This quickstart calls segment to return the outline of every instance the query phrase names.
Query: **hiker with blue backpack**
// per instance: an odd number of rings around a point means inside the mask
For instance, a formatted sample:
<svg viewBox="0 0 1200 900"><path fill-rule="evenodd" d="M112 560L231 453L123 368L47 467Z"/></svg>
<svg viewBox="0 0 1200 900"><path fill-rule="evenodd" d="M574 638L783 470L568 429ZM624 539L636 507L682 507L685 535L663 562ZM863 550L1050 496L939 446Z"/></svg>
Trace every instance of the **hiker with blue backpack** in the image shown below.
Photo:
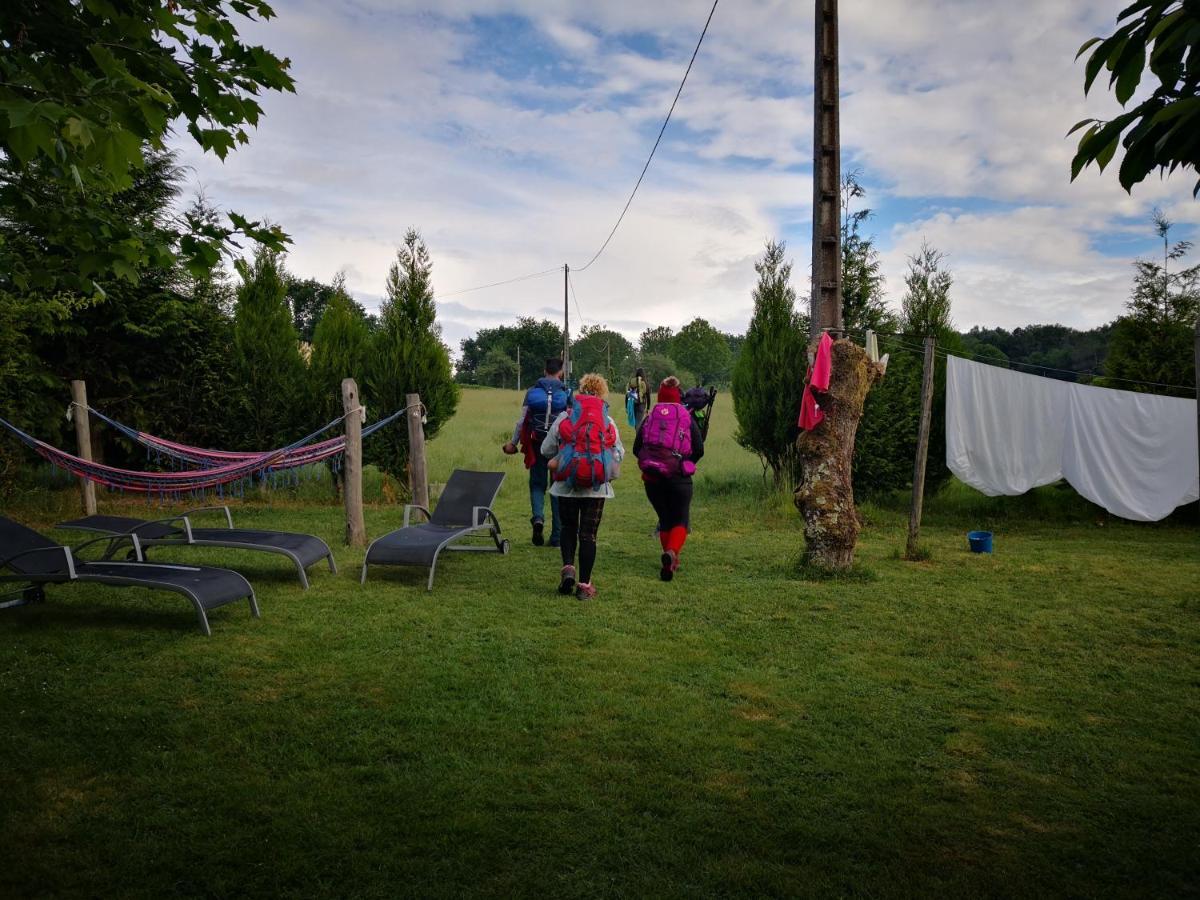
<svg viewBox="0 0 1200 900"><path fill-rule="evenodd" d="M658 534L662 550L660 576L663 581L671 581L679 567L681 553L690 529L690 509L693 493L693 476L697 463L704 455L704 438L701 428L683 403L678 379L669 375L659 386L656 404L638 431L633 450L638 460L647 496L658 517Z"/></svg>
<svg viewBox="0 0 1200 900"><path fill-rule="evenodd" d="M583 376L569 410L559 415L550 428L541 449L543 455L549 459L553 482L549 493L557 499L561 522L561 555L563 564L558 591L564 595L574 594L581 601L597 596L592 575L597 553L597 537L605 501L614 497L612 482L617 476L624 451L617 426L609 414L607 401L608 383L602 375L590 373Z"/></svg>
<svg viewBox="0 0 1200 900"><path fill-rule="evenodd" d="M532 543L537 546L544 545L545 498L549 484L549 459L542 454L542 445L553 423L570 405L570 391L562 381L563 361L557 357L546 360L544 375L525 394L521 414L516 423L511 440L502 447L503 452L510 455L517 454L518 444L523 452L525 466L529 472L529 484L531 508ZM549 544L553 547L560 546L560 516L558 498L551 492L551 530Z"/></svg>

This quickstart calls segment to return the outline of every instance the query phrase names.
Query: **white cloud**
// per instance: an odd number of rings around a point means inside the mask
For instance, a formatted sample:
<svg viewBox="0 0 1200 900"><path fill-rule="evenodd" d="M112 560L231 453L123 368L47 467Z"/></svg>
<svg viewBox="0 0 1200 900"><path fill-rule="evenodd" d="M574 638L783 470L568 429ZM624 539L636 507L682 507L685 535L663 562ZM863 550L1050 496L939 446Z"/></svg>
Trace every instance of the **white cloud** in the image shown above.
<svg viewBox="0 0 1200 900"><path fill-rule="evenodd" d="M380 291L397 242L409 224L421 227L434 256L436 286L446 292L588 259L607 235L646 156L708 8L707 0L589 3L582 0L447 0L436 7L376 0L343 4L290 0L277 20L246 33L294 61L299 94L265 97L266 116L251 142L222 165L181 143L209 195L224 206L281 223L295 238L289 265L302 274L326 279L343 269L355 294L369 303ZM1064 133L1080 117L1112 111L1107 96L1084 102L1075 50L1085 38L1108 27L1115 11L1097 0L1020 7L958 0L842 5L843 135L846 165L861 164L877 199L911 211L923 198L952 199L958 209L877 220L892 297L899 301L904 257L925 237L948 254L957 277L955 318L960 326L1054 321L1094 325L1118 313L1128 289L1128 260L1101 254L1095 243L1162 203L1179 222L1200 222L1200 205L1190 202L1190 179L1150 180L1128 197L1109 173L1068 181L1073 142ZM790 237L799 293L806 294L812 77L810 8L779 0L721 5L658 157L619 232L600 261L574 278L586 321L616 323L632 337L645 321L677 325L697 314L739 329L749 316L754 259L768 237ZM441 309L448 340L514 315L560 308L562 279L551 276L466 295ZM480 41L478 16L520 16L572 74L559 78L533 57L510 70L488 64L506 50Z"/></svg>

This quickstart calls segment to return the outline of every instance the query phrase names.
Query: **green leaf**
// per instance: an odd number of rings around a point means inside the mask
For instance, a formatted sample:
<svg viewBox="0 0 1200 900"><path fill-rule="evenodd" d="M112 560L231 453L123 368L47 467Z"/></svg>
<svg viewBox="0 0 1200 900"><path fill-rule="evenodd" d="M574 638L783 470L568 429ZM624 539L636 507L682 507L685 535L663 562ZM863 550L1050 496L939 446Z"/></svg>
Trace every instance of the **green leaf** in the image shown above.
<svg viewBox="0 0 1200 900"><path fill-rule="evenodd" d="M1101 37L1093 37L1083 43L1078 50L1075 56L1076 61L1088 49L1103 40Z"/></svg>

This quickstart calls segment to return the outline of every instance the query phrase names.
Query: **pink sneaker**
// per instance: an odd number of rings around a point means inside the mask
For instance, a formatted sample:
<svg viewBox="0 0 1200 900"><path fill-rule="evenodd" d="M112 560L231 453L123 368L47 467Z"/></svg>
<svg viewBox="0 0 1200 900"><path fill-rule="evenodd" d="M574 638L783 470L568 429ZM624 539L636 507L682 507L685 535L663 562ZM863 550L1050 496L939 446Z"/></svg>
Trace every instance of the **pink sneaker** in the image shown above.
<svg viewBox="0 0 1200 900"><path fill-rule="evenodd" d="M576 587L575 592L576 598L582 601L590 600L597 595L597 590L593 584L579 582Z"/></svg>

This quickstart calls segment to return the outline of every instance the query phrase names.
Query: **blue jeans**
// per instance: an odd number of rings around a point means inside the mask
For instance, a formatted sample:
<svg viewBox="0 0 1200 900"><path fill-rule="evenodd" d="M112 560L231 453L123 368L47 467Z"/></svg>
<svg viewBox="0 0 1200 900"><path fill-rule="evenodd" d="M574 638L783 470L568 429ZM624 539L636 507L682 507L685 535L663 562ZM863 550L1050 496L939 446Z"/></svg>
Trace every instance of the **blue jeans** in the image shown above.
<svg viewBox="0 0 1200 900"><path fill-rule="evenodd" d="M529 482L532 519L545 521L545 499L549 482L548 460L540 456L529 471ZM551 523L550 540L557 543L560 538L559 506L558 497L551 495Z"/></svg>

